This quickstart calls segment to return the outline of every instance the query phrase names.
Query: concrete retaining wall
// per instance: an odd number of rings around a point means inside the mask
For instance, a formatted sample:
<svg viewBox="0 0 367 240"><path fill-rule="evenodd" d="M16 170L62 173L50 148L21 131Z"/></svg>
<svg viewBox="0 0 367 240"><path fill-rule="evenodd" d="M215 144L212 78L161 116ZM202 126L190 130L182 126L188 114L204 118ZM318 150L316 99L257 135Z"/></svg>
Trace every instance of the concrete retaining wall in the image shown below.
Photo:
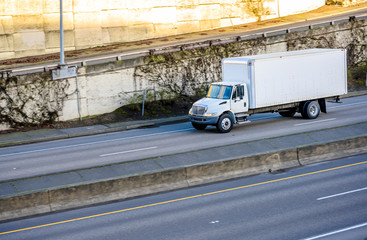
<svg viewBox="0 0 367 240"><path fill-rule="evenodd" d="M229 43L207 44L203 47L179 50L171 52L95 65L82 66L78 70L78 79L80 112L82 117L91 116L110 112L123 105L139 100L144 89L151 91L157 98L162 97L167 98L177 95L193 95L201 91L207 83L221 80L221 58L230 57L315 48L343 48L348 50L348 66L356 65L367 60L367 40L366 35L367 23L364 19L356 22L343 22L336 25L319 27L312 29L291 29L290 33L270 34L266 37L256 37ZM52 81L50 72L22 75L0 80L0 130L15 128L27 124L37 124L56 120L63 121L79 118L76 85L76 78Z"/></svg>
<svg viewBox="0 0 367 240"><path fill-rule="evenodd" d="M114 1L112 0L100 1L73 0L63 0L64 14L65 50L74 50L120 42L129 42L187 33L202 31L217 28L231 26L256 21L256 17L250 15L246 8L246 1L230 0L129 0ZM5 59L49 53L59 52L59 1L55 0L1 0L0 5L0 59ZM262 0L269 13L262 19L273 18L312 10L325 5L325 0L310 0L306 1L298 0Z"/></svg>
<svg viewBox="0 0 367 240"><path fill-rule="evenodd" d="M100 181L66 187L10 197L0 198L0 220L4 220L37 214L46 213L110 201L117 200L181 188L233 178L268 172L270 168L273 172L274 171L332 159L353 154L359 154L367 152L367 136L363 136L354 138L321 144L296 148L269 153L223 160L217 162L187 166L182 168L168 170L138 175Z"/></svg>

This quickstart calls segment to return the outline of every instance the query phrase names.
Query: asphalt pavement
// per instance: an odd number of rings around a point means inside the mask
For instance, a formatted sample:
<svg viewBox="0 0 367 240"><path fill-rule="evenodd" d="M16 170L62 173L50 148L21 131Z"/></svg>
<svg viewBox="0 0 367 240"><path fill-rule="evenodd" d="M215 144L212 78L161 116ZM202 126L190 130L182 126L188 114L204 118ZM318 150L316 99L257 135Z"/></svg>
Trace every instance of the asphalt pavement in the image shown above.
<svg viewBox="0 0 367 240"><path fill-rule="evenodd" d="M0 238L5 239L149 239L280 239L334 239L353 240L367 237L367 202L366 173L367 169L366 154L288 170L276 173L259 175L158 194L100 205L60 212L13 221L0 223Z"/></svg>
<svg viewBox="0 0 367 240"><path fill-rule="evenodd" d="M25 194L35 192L92 182L101 181L107 179L139 175L173 169L177 169L188 166L221 161L225 159L255 155L278 151L284 149L289 149L316 144L324 143L363 136L367 135L367 121L362 123L327 129L312 131L253 141L246 141L241 143L218 147L213 147L196 151L192 151L175 154L119 163L70 171L25 178L9 179L0 181L0 198ZM123 122L101 125L88 126L68 129L42 129L25 132L16 132L0 135L0 147L39 142L112 132L172 123L189 120L187 116L178 116L169 118L127 122ZM350 93L348 96L363 95L367 92Z"/></svg>
<svg viewBox="0 0 367 240"><path fill-rule="evenodd" d="M1 147L10 146L55 140L62 139L84 136L106 133L121 131L132 129L155 126L179 122L187 121L189 120L188 115L183 116L179 116L156 119L144 120L140 120L124 122L120 122L105 124L101 124L81 127L62 129L47 128L43 129L24 131L13 132L4 134L0 134L0 150L1 152Z"/></svg>
<svg viewBox="0 0 367 240"><path fill-rule="evenodd" d="M35 130L25 131L20 131L0 134L0 153L1 151L1 147L13 146L23 144L27 144L41 142L85 136L114 132L127 130L131 129L151 127L156 126L173 123L189 121L188 114L183 116L178 116L155 119L130 121L102 124L81 127L61 129L48 128ZM342 97L351 97L358 96L367 95L367 91L359 91L357 92L352 92Z"/></svg>
<svg viewBox="0 0 367 240"><path fill-rule="evenodd" d="M246 142L227 146L210 148L197 151L176 154L145 159L141 160L84 169L21 179L11 180L0 182L0 198L24 194L75 185L84 183L100 181L108 179L125 177L163 171L173 169L177 169L193 165L212 163L227 159L243 157L279 151L279 150L290 149L298 147L330 142L363 136L367 135L367 122L345 126L284 136L273 138ZM45 140L47 131L36 135L37 139ZM69 137L68 129L59 133ZM29 140L31 134L23 133L23 136ZM87 133L92 134L92 129L87 129ZM51 138L55 138L55 133L51 130L52 135Z"/></svg>
<svg viewBox="0 0 367 240"><path fill-rule="evenodd" d="M140 159L124 159L125 152L120 152L115 162L98 161L98 165L75 168L64 170L58 168L51 172L42 172L36 175L32 170L30 175L25 165L29 163L27 153L43 162L63 157L56 164L62 164L68 160L67 165L77 163L93 149L75 150L81 143L66 147L51 147L59 150L51 154L38 149L33 149L34 144L18 146L25 150L18 152L12 152L17 146L0 148L3 171L0 182L0 221L83 206L181 188L238 177L291 168L308 164L367 152L367 124L364 112L360 106L366 103L356 101L366 98L362 96L345 100L346 104L343 111L337 111L341 120L350 117L353 121L344 121L345 124L332 126L329 121L336 118L316 120L315 122L324 125L320 128L308 128L304 126L305 122L299 123L303 130L289 133L283 128L279 134L259 138L268 128L263 127L255 132L258 138L243 140L236 142L211 146L194 150L187 149L183 151L143 157L139 154ZM63 130L47 129L21 133L6 134L2 136L8 144L12 144L66 138L71 140L51 141L39 144L52 144L58 142L78 142L79 138L68 137L108 132L164 124L170 122L185 121L186 116L176 118L136 122L116 123L108 126L102 125ZM209 137L206 133L196 132L193 128L190 136L197 135ZM223 138L235 138L235 131L231 134L223 134ZM111 133L87 137L103 137L109 135L116 135ZM355 118L350 116L352 109L357 110ZM182 124L173 124L162 127L174 127ZM331 116L335 110L334 105L330 112ZM116 150L121 151L121 146L117 145ZM251 129L247 129L243 134L248 134ZM16 158L18 164L12 165ZM354 107L347 112L348 106ZM13 136L11 140L5 136ZM180 145L180 140L175 142ZM274 122L270 127L274 128ZM293 121L285 119L282 121ZM131 133L136 131L125 131ZM86 158L88 162L92 159Z"/></svg>
<svg viewBox="0 0 367 240"><path fill-rule="evenodd" d="M5 147L18 145L49 141L63 139L93 135L121 131L132 129L140 128L157 126L167 124L180 122L189 121L188 114L183 116L177 116L164 118L144 120L129 121L95 125L72 128L61 129L49 128L40 129L27 131L19 131L7 133L0 134L0 153L1 151L1 147ZM367 94L367 91L361 91L357 92L352 92L343 97L349 97L365 95Z"/></svg>

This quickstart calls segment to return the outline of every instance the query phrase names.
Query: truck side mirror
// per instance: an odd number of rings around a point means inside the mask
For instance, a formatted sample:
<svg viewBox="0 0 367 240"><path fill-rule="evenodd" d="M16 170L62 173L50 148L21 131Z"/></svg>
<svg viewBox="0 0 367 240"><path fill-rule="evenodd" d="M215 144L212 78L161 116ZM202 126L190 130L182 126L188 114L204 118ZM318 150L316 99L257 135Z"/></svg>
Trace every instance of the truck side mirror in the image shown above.
<svg viewBox="0 0 367 240"><path fill-rule="evenodd" d="M237 97L237 89L235 88L233 88L232 99L233 100L235 100Z"/></svg>

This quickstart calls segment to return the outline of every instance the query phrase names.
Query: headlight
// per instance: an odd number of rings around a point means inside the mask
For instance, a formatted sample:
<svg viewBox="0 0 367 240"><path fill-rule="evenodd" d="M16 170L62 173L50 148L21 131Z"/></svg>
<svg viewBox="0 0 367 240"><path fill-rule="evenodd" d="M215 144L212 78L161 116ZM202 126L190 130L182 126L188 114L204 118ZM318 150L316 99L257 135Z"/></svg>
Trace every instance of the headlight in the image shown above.
<svg viewBox="0 0 367 240"><path fill-rule="evenodd" d="M189 113L189 115L192 115L192 108L190 108Z"/></svg>
<svg viewBox="0 0 367 240"><path fill-rule="evenodd" d="M215 116L216 116L216 113L205 113L204 116L208 117Z"/></svg>

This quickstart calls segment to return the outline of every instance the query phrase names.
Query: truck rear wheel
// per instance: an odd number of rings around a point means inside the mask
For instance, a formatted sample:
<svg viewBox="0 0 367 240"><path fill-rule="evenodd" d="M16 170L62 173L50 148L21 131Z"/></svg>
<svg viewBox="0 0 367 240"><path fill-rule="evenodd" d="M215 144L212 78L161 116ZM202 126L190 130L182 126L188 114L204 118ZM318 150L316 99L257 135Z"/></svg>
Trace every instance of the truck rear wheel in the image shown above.
<svg viewBox="0 0 367 240"><path fill-rule="evenodd" d="M219 119L216 126L218 132L223 133L227 133L231 131L233 127L233 122L232 117L228 114L223 114Z"/></svg>
<svg viewBox="0 0 367 240"><path fill-rule="evenodd" d="M199 130L203 130L208 126L205 124L200 124L192 122L192 126L196 129Z"/></svg>
<svg viewBox="0 0 367 240"><path fill-rule="evenodd" d="M310 102L306 102L304 105L301 113L303 118L308 119L314 119L318 117L320 113L320 105L315 101L308 101Z"/></svg>

